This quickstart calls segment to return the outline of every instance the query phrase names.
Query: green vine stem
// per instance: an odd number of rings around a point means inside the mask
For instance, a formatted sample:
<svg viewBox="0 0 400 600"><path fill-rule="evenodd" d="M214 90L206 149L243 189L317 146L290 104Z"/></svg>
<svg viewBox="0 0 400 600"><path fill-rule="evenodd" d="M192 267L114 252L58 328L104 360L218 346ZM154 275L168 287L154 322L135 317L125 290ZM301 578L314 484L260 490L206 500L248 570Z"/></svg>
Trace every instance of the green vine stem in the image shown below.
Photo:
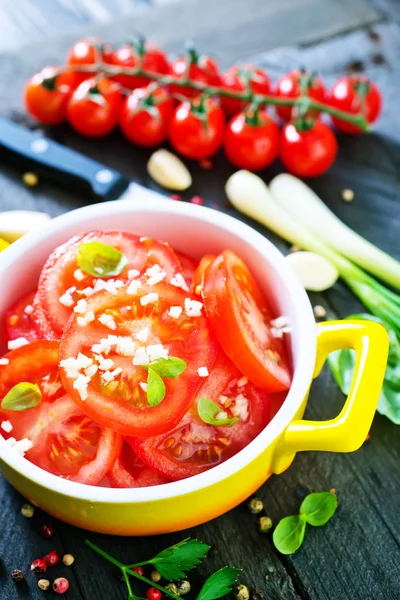
<svg viewBox="0 0 400 600"><path fill-rule="evenodd" d="M123 74L124 75L141 76L153 81L158 81L160 85L172 85L182 87L186 87L203 92L207 92L208 96L212 96L227 97L250 102L256 102L262 105L289 106L301 106L305 104L311 109L325 113L358 126L362 131L369 132L369 125L362 113L357 115L336 109L328 104L316 101L307 96L300 96L296 98L280 98L274 95L266 95L254 94L250 91L240 92L234 92L226 90L222 88L209 86L186 78L178 78L147 71L138 66L133 68L124 68L106 63L100 62L96 64L66 66L59 74L69 71L75 72L94 73L100 72L109 77Z"/></svg>

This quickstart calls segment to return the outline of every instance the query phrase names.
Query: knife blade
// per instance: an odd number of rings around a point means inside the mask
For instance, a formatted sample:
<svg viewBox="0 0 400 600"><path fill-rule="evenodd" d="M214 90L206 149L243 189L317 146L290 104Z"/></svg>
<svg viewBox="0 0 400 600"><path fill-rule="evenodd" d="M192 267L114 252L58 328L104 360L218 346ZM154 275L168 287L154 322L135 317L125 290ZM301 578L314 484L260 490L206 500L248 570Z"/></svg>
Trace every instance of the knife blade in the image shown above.
<svg viewBox="0 0 400 600"><path fill-rule="evenodd" d="M144 199L165 198L165 195L158 193L130 180L119 172L50 139L38 132L32 131L4 118L0 118L0 159L23 171L31 170L48 180L71 191L75 191L96 201L106 201L120 199Z"/></svg>

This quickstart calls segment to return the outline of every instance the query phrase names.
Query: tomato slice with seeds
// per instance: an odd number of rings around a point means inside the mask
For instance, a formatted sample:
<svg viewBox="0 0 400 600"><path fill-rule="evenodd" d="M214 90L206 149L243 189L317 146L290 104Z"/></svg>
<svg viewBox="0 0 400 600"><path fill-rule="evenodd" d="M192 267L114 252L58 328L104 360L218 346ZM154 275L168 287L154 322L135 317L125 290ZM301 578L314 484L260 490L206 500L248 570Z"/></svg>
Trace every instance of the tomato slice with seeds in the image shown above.
<svg viewBox="0 0 400 600"><path fill-rule="evenodd" d="M201 292L203 287L204 281L204 276L205 272L208 267L214 260L217 256L210 254L205 254L202 258L196 269L193 280L192 288L195 293ZM199 285L199 290L198 288Z"/></svg>
<svg viewBox="0 0 400 600"><path fill-rule="evenodd" d="M197 261L191 257L185 254L175 250L176 257L177 256L181 266L181 272L189 288L191 288L194 277L195 271L197 267Z"/></svg>
<svg viewBox="0 0 400 600"><path fill-rule="evenodd" d="M127 442L124 442L119 455L113 466L106 475L106 479L110 487L115 488L127 488L148 487L157 485L161 485L170 481L157 471L148 466L140 459Z"/></svg>
<svg viewBox="0 0 400 600"><path fill-rule="evenodd" d="M143 273L149 268L156 264L165 272L167 281L180 272L181 266L176 256L168 244L130 233L117 231L92 231L74 237L64 244L55 249L48 259L43 269L39 280L38 293L38 303L56 335L61 336L76 303L80 299L92 293L96 278L86 273L77 273L79 266L77 262L77 255L81 244L95 241L115 247L123 253L128 259L128 264L117 278L127 280L129 269L135 269ZM60 301L67 290L71 290L70 295L72 299L71 306L67 306Z"/></svg>
<svg viewBox="0 0 400 600"><path fill-rule="evenodd" d="M285 391L290 387L291 377L283 341L272 336L270 323L271 319L267 303L257 283L242 260L232 251L226 250L215 259L205 272L203 294L204 303L211 326L225 352L242 372L256 385L271 392Z"/></svg>
<svg viewBox="0 0 400 600"><path fill-rule="evenodd" d="M39 298L38 293L36 293L33 300L33 307L32 320L36 329L39 338L43 338L47 340L60 340L61 335L55 331L50 322Z"/></svg>
<svg viewBox="0 0 400 600"><path fill-rule="evenodd" d="M7 433L2 427L1 432L6 439L12 437L18 440L28 438L34 445L26 454L26 458L38 466L52 473L77 482L96 485L111 467L119 454L123 437L98 425L86 416L72 400L66 395L59 376L59 344L55 342L40 340L15 350L5 355L10 363L0 366L0 401L11 388L21 382L36 383L42 391L42 400L36 407L19 412L0 409L0 422L9 421L13 429Z"/></svg>
<svg viewBox="0 0 400 600"><path fill-rule="evenodd" d="M62 363L61 375L66 391L86 414L97 422L122 434L137 437L146 437L167 431L178 423L188 409L202 381L197 372L200 367L210 368L214 359L215 345L203 310L196 316L188 316L185 310L185 300L196 300L190 294L172 285L160 283L151 287L145 284L129 293L127 288L120 288L116 295L101 291L88 300L87 310L94 313L94 320L85 326L80 326L76 314L70 319L61 343L61 360L76 359L80 353L99 366L98 370L88 378L86 389L78 391L79 383L77 370L68 372L67 363ZM142 365L133 365L133 358L136 354L149 352L155 346L172 357L178 357L187 362L187 368L179 377L164 380L166 391L164 399L156 406L150 406L143 385L147 379L147 371ZM183 309L179 317L170 316L169 308L178 306ZM110 375L104 376L103 358L112 362L106 366ZM112 320L112 329L103 324L105 315ZM145 296L148 304L140 303Z"/></svg>
<svg viewBox="0 0 400 600"><path fill-rule="evenodd" d="M246 446L260 433L270 420L270 397L268 392L259 389L245 379L232 362L221 350L209 375L198 392L192 407L177 426L165 434L143 440L127 438L128 442L141 459L147 464L169 478L175 480L183 479L200 473L225 461ZM219 404L228 417L239 416L239 420L230 427L208 425L201 420L197 412L197 400L201 397L205 397Z"/></svg>
<svg viewBox="0 0 400 600"><path fill-rule="evenodd" d="M6 313L5 319L6 335L6 340L13 340L22 337L30 341L35 340L42 336L37 331L32 317L33 307L33 302L36 292L33 291L21 297ZM24 311L28 308L28 313Z"/></svg>

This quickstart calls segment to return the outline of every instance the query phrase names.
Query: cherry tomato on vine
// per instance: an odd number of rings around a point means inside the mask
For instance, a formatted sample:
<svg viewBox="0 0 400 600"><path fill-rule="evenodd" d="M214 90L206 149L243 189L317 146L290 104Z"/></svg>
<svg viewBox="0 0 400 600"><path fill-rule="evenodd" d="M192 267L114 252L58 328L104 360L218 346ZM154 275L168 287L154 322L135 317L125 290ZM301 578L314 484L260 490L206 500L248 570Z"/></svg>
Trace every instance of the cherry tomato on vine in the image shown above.
<svg viewBox="0 0 400 600"><path fill-rule="evenodd" d="M330 127L317 119L313 124L311 128L301 131L292 123L286 124L281 133L280 154L281 161L291 173L300 177L312 177L319 176L330 168L334 161L338 150L338 146L336 138Z"/></svg>
<svg viewBox="0 0 400 600"><path fill-rule="evenodd" d="M58 68L49 66L44 68L41 72L34 74L28 81L24 90L24 100L26 108L30 115L42 123L52 125L57 124L65 120L67 108L67 104L71 94L77 85L76 74L71 72L60 73Z"/></svg>
<svg viewBox="0 0 400 600"><path fill-rule="evenodd" d="M227 72L222 75L222 88L231 92L245 92L248 86L252 92L256 94L268 95L270 91L270 80L265 71L250 64L240 66L237 65L230 68ZM247 103L243 101L227 97L221 97L221 105L228 116L233 116L243 110Z"/></svg>
<svg viewBox="0 0 400 600"><path fill-rule="evenodd" d="M172 71L172 75L178 78L184 78L185 74L191 81L200 83L206 86L221 86L221 77L217 63L211 57L204 55L200 55L193 49L189 49L186 56L177 58L171 65ZM199 91L185 86L171 86L171 90L175 93L186 96L188 98L195 98L199 93Z"/></svg>
<svg viewBox="0 0 400 600"><path fill-rule="evenodd" d="M224 130L224 114L222 109L212 100L202 98L192 104L189 102L183 102L177 108L172 118L170 125L169 138L172 145L177 152L188 158L199 160L208 158L215 154L222 142Z"/></svg>
<svg viewBox="0 0 400 600"><path fill-rule="evenodd" d="M174 101L164 88L157 87L153 89L149 87L135 89L123 102L120 113L120 126L123 133L128 140L140 146L149 147L160 145L167 138L170 120L174 109Z"/></svg>
<svg viewBox="0 0 400 600"><path fill-rule="evenodd" d="M234 165L239 168L255 171L263 169L273 162L278 157L279 141L279 128L275 121L262 110L258 110L255 114L250 114L250 112L240 113L234 117L228 124L225 130L224 141L224 151L229 161Z"/></svg>
<svg viewBox="0 0 400 600"><path fill-rule="evenodd" d="M382 105L382 96L377 86L364 75L354 75L352 76L346 76L337 81L328 94L328 101L330 105L340 110L356 114L358 114L364 111L365 118L368 123L372 123L376 121L381 111ZM362 133L362 130L356 125L339 119L334 117L331 117L336 127L341 131L354 134Z"/></svg>
<svg viewBox="0 0 400 600"><path fill-rule="evenodd" d="M326 92L324 84L318 76L312 72L301 70L296 70L282 76L278 81L274 89L274 94L279 98L286 98L291 99L296 98L303 94L319 102L324 102ZM294 115L294 107L290 106L276 106L276 112L284 121L290 121ZM311 110L307 112L307 116L316 116L319 112Z"/></svg>
<svg viewBox="0 0 400 600"><path fill-rule="evenodd" d="M170 73L171 68L166 55L162 50L150 42L141 39L133 43L125 44L113 53L111 60L112 64L124 68L137 68L142 60L142 70L162 75ZM116 75L113 79L128 89L133 89L146 86L149 82L149 78L139 75L128 75L123 74Z"/></svg>
<svg viewBox="0 0 400 600"><path fill-rule="evenodd" d="M98 38L93 37L91 38L83 39L76 42L70 49L67 55L66 64L72 66L78 66L96 64L98 61L109 62L111 61L112 51L112 47L109 43L104 43ZM75 73L78 84L87 79L92 77L94 73L79 73Z"/></svg>
<svg viewBox="0 0 400 600"><path fill-rule="evenodd" d="M99 137L110 133L118 122L120 105L122 100L122 96L119 85L115 82L108 79L104 78L97 82L93 79L83 81L74 92L68 104L67 111L68 120L75 130L84 135L92 137Z"/></svg>

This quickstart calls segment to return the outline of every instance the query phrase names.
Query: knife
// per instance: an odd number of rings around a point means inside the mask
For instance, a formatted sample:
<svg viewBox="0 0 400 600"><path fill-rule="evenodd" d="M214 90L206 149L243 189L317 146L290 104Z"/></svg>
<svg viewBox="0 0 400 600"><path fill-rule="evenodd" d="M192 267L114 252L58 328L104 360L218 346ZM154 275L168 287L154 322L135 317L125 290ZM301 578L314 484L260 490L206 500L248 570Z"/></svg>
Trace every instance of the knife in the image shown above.
<svg viewBox="0 0 400 600"><path fill-rule="evenodd" d="M29 130L6 119L0 118L0 161L8 163L24 171L31 170L50 181L97 201L106 201L120 199L146 199L165 198L166 196L131 181L120 173L54 141L37 132Z"/></svg>

